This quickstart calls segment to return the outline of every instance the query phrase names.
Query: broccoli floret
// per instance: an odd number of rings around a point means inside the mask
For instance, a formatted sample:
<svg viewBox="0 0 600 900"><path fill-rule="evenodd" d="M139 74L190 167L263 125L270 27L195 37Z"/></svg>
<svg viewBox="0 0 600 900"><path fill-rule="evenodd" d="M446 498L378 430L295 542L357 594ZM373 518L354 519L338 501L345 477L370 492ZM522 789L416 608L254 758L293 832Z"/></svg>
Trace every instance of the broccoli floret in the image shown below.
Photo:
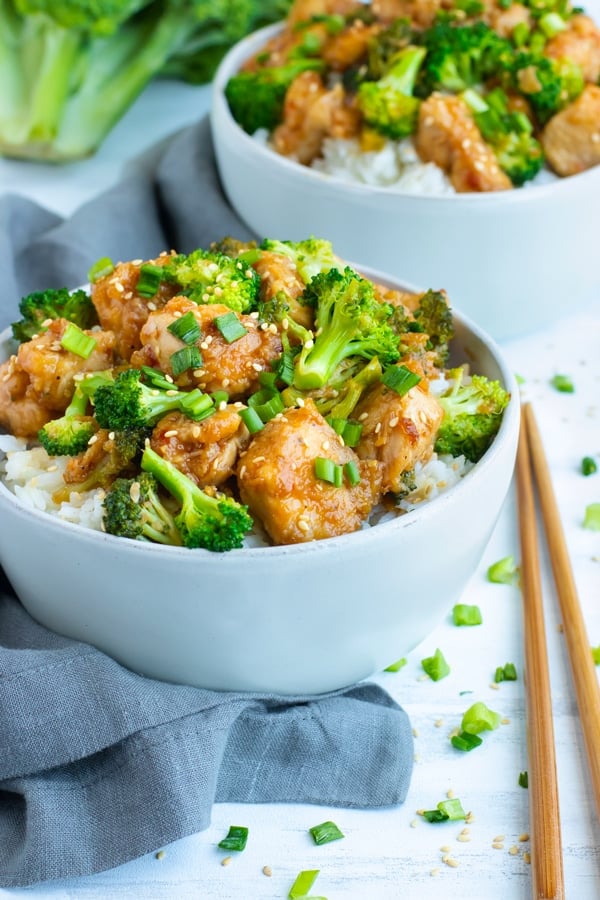
<svg viewBox="0 0 600 900"><path fill-rule="evenodd" d="M420 100L412 95L419 71L427 52L422 47L408 46L397 54L391 61L385 75L377 81L365 81L358 88L357 103L366 123L381 134L393 139L401 139L413 133L416 127Z"/></svg>
<svg viewBox="0 0 600 900"><path fill-rule="evenodd" d="M571 103L582 93L585 83L581 67L568 59L557 60L531 53L520 52L507 70L505 78L508 86L518 91L528 99L539 125L544 126L552 116Z"/></svg>
<svg viewBox="0 0 600 900"><path fill-rule="evenodd" d="M449 388L438 398L444 412L443 418L436 437L435 450L440 454L462 455L471 462L477 462L489 447L501 424L502 416L510 398L509 394L498 381L490 380L481 375L466 376L464 367L459 367L451 372L452 379Z"/></svg>
<svg viewBox="0 0 600 900"><path fill-rule="evenodd" d="M410 44L414 43L415 33L410 20L406 18L398 18L385 28L370 39L368 46L367 75L370 80L377 80L383 77L387 72L391 62L396 55Z"/></svg>
<svg viewBox="0 0 600 900"><path fill-rule="evenodd" d="M86 448L90 439L97 430L97 426L92 415L86 415L88 404L88 397L77 387L72 399L63 416L47 423L38 433L38 439L50 457L65 455L73 456L78 454Z"/></svg>
<svg viewBox="0 0 600 900"><path fill-rule="evenodd" d="M315 275L339 267L340 261L334 254L331 242L323 239L312 236L310 238L297 242L272 239L265 239L260 246L260 249L269 251L287 256L293 261L300 276L306 285Z"/></svg>
<svg viewBox="0 0 600 900"><path fill-rule="evenodd" d="M446 364L449 351L449 344L454 335L454 327L452 315L445 292L441 291L428 290L420 299L418 308L414 312L414 319L420 329L428 335L427 349L435 352L436 357L435 362L440 367Z"/></svg>
<svg viewBox="0 0 600 900"><path fill-rule="evenodd" d="M304 344L313 337L312 332L297 322L291 314L289 299L284 291L279 291L267 300L258 303L259 322L274 323L282 328L281 337L285 348L289 349L289 336Z"/></svg>
<svg viewBox="0 0 600 900"><path fill-rule="evenodd" d="M520 186L535 177L543 166L544 158L541 143L533 136L533 125L523 111L509 111L507 96L502 89L496 88L484 97L473 90L465 91L462 97L472 111L474 119L484 139L492 148L500 167L509 177L515 186Z"/></svg>
<svg viewBox="0 0 600 900"><path fill-rule="evenodd" d="M324 65L323 60L312 58L299 58L285 63L280 66L261 68L255 71L242 71L230 78L225 88L225 94L233 119L249 134L253 134L260 129L272 130L281 122L286 91L299 74L305 71L323 71Z"/></svg>
<svg viewBox="0 0 600 900"><path fill-rule="evenodd" d="M421 43L427 53L421 72L417 93L425 97L435 90L441 90L458 93L483 82L494 75L503 61L511 60L514 52L509 41L501 37L491 28L482 22L477 22L471 25L456 25L450 20L442 19L424 32L421 38Z"/></svg>
<svg viewBox="0 0 600 900"><path fill-rule="evenodd" d="M353 355L369 358L378 356L382 363L394 362L399 358L398 339L388 323L392 310L391 305L377 301L373 285L347 266L343 272L337 269L316 275L308 285L303 295L303 301L315 308L316 339L304 343L295 363L294 387L303 390L319 388L326 384L342 360Z"/></svg>
<svg viewBox="0 0 600 900"><path fill-rule="evenodd" d="M19 304L19 310L23 318L19 321L12 324L13 337L20 342L28 341L38 334L47 330L43 323L47 320L62 318L69 320L82 329L89 329L98 323L97 313L91 299L85 291L81 290L71 292L66 288L34 292L22 298Z"/></svg>
<svg viewBox="0 0 600 900"><path fill-rule="evenodd" d="M172 514L167 508L158 494L158 485L155 477L145 471L135 478L117 478L103 500L103 524L106 532L118 536L172 545L181 545L181 539Z"/></svg>
<svg viewBox="0 0 600 900"><path fill-rule="evenodd" d="M137 369L128 369L119 373L113 382L99 387L94 395L95 417L101 427L113 430L126 430L150 427L170 411L179 411L196 421L211 413L214 408L212 399L198 389L187 392L174 389L163 389L145 384L142 380L142 372Z"/></svg>
<svg viewBox="0 0 600 900"><path fill-rule="evenodd" d="M213 303L224 304L240 314L250 311L255 307L260 286L260 278L255 270L242 259L233 258L222 253L198 249L187 255L176 255L164 267L164 279L180 284L184 294L198 304Z"/></svg>
<svg viewBox="0 0 600 900"><path fill-rule="evenodd" d="M210 252L223 254L229 257L236 258L241 255L249 255L251 251L257 250L258 245L256 241L242 241L231 236L225 236L218 241L212 242L210 246Z"/></svg>
<svg viewBox="0 0 600 900"><path fill-rule="evenodd" d="M175 516L175 523L180 534L183 545L189 548L203 548L217 552L221 552L242 547L245 534L253 527L253 521L246 507L224 494L210 495L200 488L170 462L154 452L150 447L145 448L142 458L142 469L152 474L163 487L173 496L180 506L180 510Z"/></svg>

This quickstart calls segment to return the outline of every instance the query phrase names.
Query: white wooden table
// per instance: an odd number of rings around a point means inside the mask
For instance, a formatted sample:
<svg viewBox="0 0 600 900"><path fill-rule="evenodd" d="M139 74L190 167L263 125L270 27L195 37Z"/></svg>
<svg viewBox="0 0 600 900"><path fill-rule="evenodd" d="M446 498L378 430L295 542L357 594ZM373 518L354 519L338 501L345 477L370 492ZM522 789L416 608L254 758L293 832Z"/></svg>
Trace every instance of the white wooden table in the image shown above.
<svg viewBox="0 0 600 900"><path fill-rule="evenodd" d="M511 553L519 560L514 492L510 493L483 560L465 591L462 602L480 605L483 625L457 629L449 617L410 656L400 673L382 673L376 678L409 713L415 732L416 763L411 788L405 806L369 812L300 805L216 805L210 829L167 846L159 859L153 854L96 876L20 890L0 891L0 898L60 898L158 900L272 900L284 898L300 869L321 870L312 893L333 900L396 900L438 900L443 897L477 900L524 900L531 896L527 791L518 785L519 772L527 770L520 591L515 587L488 583L484 574L491 563ZM503 349L514 370L524 377L523 396L533 402L552 469L591 644L600 645L600 534L581 528L585 505L600 501L600 472L585 479L578 468L583 455L600 456L600 298L590 298L589 311L576 319L566 319L521 339L503 342ZM117 180L125 162L158 138L196 120L208 108L210 90L160 82L151 86L112 133L96 158L62 168L0 160L0 192L18 191L65 215ZM600 833L590 793L583 744L557 605L544 555L547 625L555 721L567 898L571 900L594 900L600 896ZM479 699L503 715L504 723L470 754L453 750L448 739L468 705ZM464 823L427 824L415 810L434 807L452 790L474 817L463 836ZM251 832L246 850L224 867L217 844L232 823L247 825ZM451 675L439 682L424 681L420 660L434 652L440 646L451 667ZM316 848L306 829L331 817L339 825L346 839ZM492 688L495 667L514 661L519 680ZM573 394L559 394L548 383L555 372L570 374L577 388ZM272 868L271 878L262 873L264 865Z"/></svg>

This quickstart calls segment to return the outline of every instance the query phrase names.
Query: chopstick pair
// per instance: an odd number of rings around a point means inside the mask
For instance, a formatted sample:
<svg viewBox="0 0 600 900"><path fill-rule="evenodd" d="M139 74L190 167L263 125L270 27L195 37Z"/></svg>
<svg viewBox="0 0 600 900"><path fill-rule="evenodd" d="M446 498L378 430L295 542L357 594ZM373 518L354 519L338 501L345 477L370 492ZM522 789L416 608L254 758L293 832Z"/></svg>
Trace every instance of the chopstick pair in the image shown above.
<svg viewBox="0 0 600 900"><path fill-rule="evenodd" d="M551 696L542 597L535 504L532 469L535 477L544 528L563 625L584 739L597 813L600 817L600 696L596 673L557 506L548 465L532 407L527 403L522 406L521 428L517 458L517 474L525 652L530 824L532 855L532 895L539 900L563 900L565 895L559 806Z"/></svg>

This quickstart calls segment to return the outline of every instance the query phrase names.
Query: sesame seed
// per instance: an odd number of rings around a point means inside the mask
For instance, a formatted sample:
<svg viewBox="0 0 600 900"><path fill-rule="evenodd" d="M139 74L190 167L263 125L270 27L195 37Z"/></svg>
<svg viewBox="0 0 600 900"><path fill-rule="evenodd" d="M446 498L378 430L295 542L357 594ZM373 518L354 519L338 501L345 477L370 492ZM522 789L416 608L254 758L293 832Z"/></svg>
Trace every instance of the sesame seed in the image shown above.
<svg viewBox="0 0 600 900"><path fill-rule="evenodd" d="M222 387L225 388L230 385L230 379L226 378L225 377L222 381Z"/></svg>
<svg viewBox="0 0 600 900"><path fill-rule="evenodd" d="M268 877L272 876L272 870L270 866L266 865L265 865L262 870L263 874Z"/></svg>
<svg viewBox="0 0 600 900"><path fill-rule="evenodd" d="M359 421L364 421L368 418L368 414L367 412L363 412L358 416Z"/></svg>
<svg viewBox="0 0 600 900"><path fill-rule="evenodd" d="M192 429L192 435L194 438L198 438L201 434L201 430L200 426L196 425L194 425Z"/></svg>
<svg viewBox="0 0 600 900"><path fill-rule="evenodd" d="M204 374L205 369L200 368L198 369L193 370L193 376L196 378L201 378Z"/></svg>
<svg viewBox="0 0 600 900"><path fill-rule="evenodd" d="M249 313L249 317L253 319L258 319L259 317L259 313L256 311L252 311L254 312Z"/></svg>
<svg viewBox="0 0 600 900"><path fill-rule="evenodd" d="M47 318L42 322L42 326L43 328L47 328L51 325L53 320L51 318Z"/></svg>
<svg viewBox="0 0 600 900"><path fill-rule="evenodd" d="M450 799L454 799L455 797L455 792L451 789L449 789L446 794L447 798Z"/></svg>
<svg viewBox="0 0 600 900"><path fill-rule="evenodd" d="M470 833L470 829L468 827L464 827L461 831L460 833L464 835L468 834Z"/></svg>
<svg viewBox="0 0 600 900"><path fill-rule="evenodd" d="M297 397L296 399L296 403L297 407L302 408L305 406L305 399L302 397Z"/></svg>
<svg viewBox="0 0 600 900"><path fill-rule="evenodd" d="M88 441L88 446L92 446L93 444L97 442L98 438L99 437L95 434L96 435L92 435Z"/></svg>
<svg viewBox="0 0 600 900"><path fill-rule="evenodd" d="M147 305L148 309L149 309L152 311L156 311L157 307L155 303L153 302L148 302Z"/></svg>
<svg viewBox="0 0 600 900"><path fill-rule="evenodd" d="M484 164L480 160L476 160L473 165L476 170L480 172L484 170Z"/></svg>
<svg viewBox="0 0 600 900"><path fill-rule="evenodd" d="M219 286L217 284L214 289L214 295L217 297L221 297L223 293L223 289Z"/></svg>
<svg viewBox="0 0 600 900"><path fill-rule="evenodd" d="M116 281L115 286L116 291L120 293L124 293L125 288L121 282L117 282Z"/></svg>
<svg viewBox="0 0 600 900"><path fill-rule="evenodd" d="M504 834L500 834L493 838L493 842L498 843L502 842L505 840L505 836Z"/></svg>
<svg viewBox="0 0 600 900"><path fill-rule="evenodd" d="M600 133L594 133L591 135L591 139L592 143L599 143L600 141Z"/></svg>
<svg viewBox="0 0 600 900"><path fill-rule="evenodd" d="M306 534L310 530L310 526L306 519L300 517L297 521L297 525L300 531Z"/></svg>
<svg viewBox="0 0 600 900"><path fill-rule="evenodd" d="M503 850L504 848L504 844L500 842L493 842L492 844L492 848L498 850Z"/></svg>
<svg viewBox="0 0 600 900"><path fill-rule="evenodd" d="M205 292L202 296L202 298L204 302L208 302L210 300L210 296L208 292Z"/></svg>
<svg viewBox="0 0 600 900"><path fill-rule="evenodd" d="M440 869L436 867L430 870L430 875L433 877L438 876L440 871Z"/></svg>
<svg viewBox="0 0 600 900"><path fill-rule="evenodd" d="M168 396L176 396L178 392L176 389L169 389L165 391L165 394Z"/></svg>
<svg viewBox="0 0 600 900"><path fill-rule="evenodd" d="M289 324L289 322L287 318L283 318L281 324L283 330L288 330Z"/></svg>
<svg viewBox="0 0 600 900"><path fill-rule="evenodd" d="M472 840L471 839L470 835L461 833L457 836L457 840L460 842L469 842Z"/></svg>
<svg viewBox="0 0 600 900"><path fill-rule="evenodd" d="M529 841L530 837L528 832L523 832L519 837L519 841L521 842L525 842Z"/></svg>
<svg viewBox="0 0 600 900"><path fill-rule="evenodd" d="M108 439L111 441L114 441L115 437L115 433L114 431L110 431L108 435Z"/></svg>
<svg viewBox="0 0 600 900"><path fill-rule="evenodd" d="M224 857L221 861L221 866L226 866L230 864L232 860L232 856L226 856L228 857Z"/></svg>
<svg viewBox="0 0 600 900"><path fill-rule="evenodd" d="M141 493L141 488L139 482L136 481L132 483L129 492L130 498L134 503L138 503L140 499Z"/></svg>
<svg viewBox="0 0 600 900"><path fill-rule="evenodd" d="M419 736L419 734L418 729L414 728L412 728L412 733L415 738Z"/></svg>
<svg viewBox="0 0 600 900"><path fill-rule="evenodd" d="M209 346L208 342L205 340L200 343L200 348L204 350L207 350Z"/></svg>
<svg viewBox="0 0 600 900"><path fill-rule="evenodd" d="M436 728L440 728L443 724L443 720L442 719L438 719L434 721L434 725Z"/></svg>
<svg viewBox="0 0 600 900"><path fill-rule="evenodd" d="M260 330L264 331L268 330L269 326L269 323L267 322L262 322L259 327L260 327Z"/></svg>
<svg viewBox="0 0 600 900"><path fill-rule="evenodd" d="M396 415L389 420L389 427L391 428L395 428L399 421L399 419Z"/></svg>
<svg viewBox="0 0 600 900"><path fill-rule="evenodd" d="M434 118L431 116L426 116L423 123L425 127L431 127L434 123Z"/></svg>
<svg viewBox="0 0 600 900"><path fill-rule="evenodd" d="M321 448L326 451L327 450L329 449L330 445L329 441L328 440L324 440L321 445Z"/></svg>
<svg viewBox="0 0 600 900"><path fill-rule="evenodd" d="M155 854L155 858L158 860L162 860L166 855L165 851L164 850L160 850Z"/></svg>
<svg viewBox="0 0 600 900"><path fill-rule="evenodd" d="M314 346L314 340L310 337L304 344L304 348L309 350L313 348Z"/></svg>
<svg viewBox="0 0 600 900"><path fill-rule="evenodd" d="M381 422L378 422L375 427L374 432L375 430L375 434L377 434L380 432L381 428L382 427Z"/></svg>
<svg viewBox="0 0 600 900"><path fill-rule="evenodd" d="M494 690L500 690L500 688L499 684L493 682L489 684L489 687Z"/></svg>
<svg viewBox="0 0 600 900"><path fill-rule="evenodd" d="M417 819L413 819L412 821L411 819L410 826L412 828L416 828L418 824L418 820Z"/></svg>
<svg viewBox="0 0 600 900"><path fill-rule="evenodd" d="M523 855L523 859L526 864L530 864L531 860L531 857L529 852L528 851L524 851Z"/></svg>
<svg viewBox="0 0 600 900"><path fill-rule="evenodd" d="M176 429L172 429L170 430L169 430L164 433L164 437L168 438L177 436L178 434L178 430Z"/></svg>
<svg viewBox="0 0 600 900"><path fill-rule="evenodd" d="M225 411L227 407L227 401L223 400L219 402L217 409L220 411Z"/></svg>
<svg viewBox="0 0 600 900"><path fill-rule="evenodd" d="M124 299L130 300L133 296L133 292L131 291L127 291L124 295Z"/></svg>
<svg viewBox="0 0 600 900"><path fill-rule="evenodd" d="M172 384L174 383L174 381L171 375L167 373L164 377L165 377L165 380Z"/></svg>
<svg viewBox="0 0 600 900"><path fill-rule="evenodd" d="M453 868L457 868L459 865L459 861L453 858L449 857L447 857L444 861L446 865Z"/></svg>
<svg viewBox="0 0 600 900"><path fill-rule="evenodd" d="M240 467L239 477L242 478L244 477L247 470L247 469L246 465L242 465L241 469Z"/></svg>
<svg viewBox="0 0 600 900"><path fill-rule="evenodd" d="M449 853L451 848L447 845L443 845L439 848L441 852L446 854Z"/></svg>
<svg viewBox="0 0 600 900"><path fill-rule="evenodd" d="M519 849L517 845L513 845L509 848L508 852L510 855L515 856L519 854Z"/></svg>
<svg viewBox="0 0 600 900"><path fill-rule="evenodd" d="M468 150L471 145L471 140L467 138L465 138L461 143L462 148L466 150L467 148Z"/></svg>
<svg viewBox="0 0 600 900"><path fill-rule="evenodd" d="M511 721L508 717L505 717L501 719L501 723L502 725L506 725L510 724L510 720Z"/></svg>
<svg viewBox="0 0 600 900"><path fill-rule="evenodd" d="M143 260L141 259L135 259L131 261L131 264L134 266L141 266L143 262Z"/></svg>
<svg viewBox="0 0 600 900"><path fill-rule="evenodd" d="M263 455L259 455L254 458L254 462L257 463L265 461L266 457Z"/></svg>
<svg viewBox="0 0 600 900"><path fill-rule="evenodd" d="M264 369L261 363L255 362L253 364L252 362L252 367L255 371L260 372Z"/></svg>
<svg viewBox="0 0 600 900"><path fill-rule="evenodd" d="M58 470L58 466L56 465L50 465L52 466L48 466L46 470L48 472L54 472Z"/></svg>
<svg viewBox="0 0 600 900"><path fill-rule="evenodd" d="M269 332L273 334L277 334L278 332L277 325L276 327L275 323L270 323L268 327Z"/></svg>
<svg viewBox="0 0 600 900"><path fill-rule="evenodd" d="M173 313L174 318L180 318L182 315L181 311L178 310Z"/></svg>

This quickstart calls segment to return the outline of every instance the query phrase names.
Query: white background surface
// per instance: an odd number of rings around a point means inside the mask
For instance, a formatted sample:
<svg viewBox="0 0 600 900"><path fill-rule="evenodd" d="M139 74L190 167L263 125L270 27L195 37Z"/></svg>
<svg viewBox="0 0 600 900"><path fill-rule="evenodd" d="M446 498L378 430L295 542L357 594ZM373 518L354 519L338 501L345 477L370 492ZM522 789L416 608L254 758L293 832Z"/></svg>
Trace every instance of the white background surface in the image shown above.
<svg viewBox="0 0 600 900"><path fill-rule="evenodd" d="M484 575L489 564L509 554L519 557L514 496L511 492L487 550L462 599L480 605L484 624L473 628L455 628L449 618L409 656L408 665L397 674L382 673L377 679L408 712L415 730L416 763L409 796L403 807L369 812L306 806L217 805L209 829L167 847L160 861L152 854L111 871L68 883L44 884L28 890L0 891L0 898L86 898L98 898L259 900L285 897L299 869L321 869L312 893L333 900L371 900L460 898L464 900L520 900L531 896L531 869L523 857L530 844L518 838L528 831L528 792L517 785L519 773L527 768L520 594L516 587L489 584ZM533 402L552 469L591 644L600 645L600 534L581 528L585 505L600 501L600 473L585 479L578 470L582 455L600 455L600 298L591 298L587 314L553 324L540 323L539 332L502 345L514 370L524 377L523 395ZM115 129L95 158L63 168L0 160L0 192L18 191L65 215L117 180L125 162L156 140L197 119L208 106L210 90L160 82L151 86ZM556 600L544 558L547 625L558 762L566 888L568 900L593 900L600 897L600 834L590 792L583 744ZM474 700L482 700L508 720L498 730L485 736L483 745L467 755L451 749L448 733L459 724L463 712ZM416 815L417 808L434 808L450 789L474 815L467 843L456 840L465 823L428 824ZM248 847L225 868L219 863L225 854L215 846L232 824L244 824L250 828ZM440 646L453 671L438 684L422 679L421 659L432 654ZM315 848L306 829L331 817L345 833L345 840ZM510 661L516 664L520 680L491 689L495 667ZM557 394L548 381L558 371L572 375L576 388L575 394ZM455 869L442 863L443 846L458 863ZM493 849L494 838L504 834L503 849ZM272 878L261 874L264 865L272 866Z"/></svg>

